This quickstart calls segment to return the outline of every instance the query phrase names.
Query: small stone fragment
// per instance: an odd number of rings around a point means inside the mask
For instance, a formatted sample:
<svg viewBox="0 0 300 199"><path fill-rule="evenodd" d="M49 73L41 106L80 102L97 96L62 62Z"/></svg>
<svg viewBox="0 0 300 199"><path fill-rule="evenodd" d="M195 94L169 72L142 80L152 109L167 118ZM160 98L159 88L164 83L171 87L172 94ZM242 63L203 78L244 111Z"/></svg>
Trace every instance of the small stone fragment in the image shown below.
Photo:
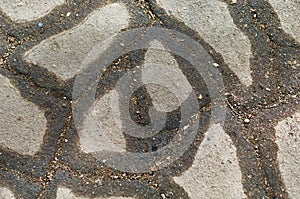
<svg viewBox="0 0 300 199"><path fill-rule="evenodd" d="M218 63L214 63L212 64L216 67L219 67L219 64Z"/></svg>
<svg viewBox="0 0 300 199"><path fill-rule="evenodd" d="M44 25L42 22L39 22L38 25L41 29Z"/></svg>
<svg viewBox="0 0 300 199"><path fill-rule="evenodd" d="M248 124L249 122L250 124L250 121L247 117L244 121L244 123Z"/></svg>

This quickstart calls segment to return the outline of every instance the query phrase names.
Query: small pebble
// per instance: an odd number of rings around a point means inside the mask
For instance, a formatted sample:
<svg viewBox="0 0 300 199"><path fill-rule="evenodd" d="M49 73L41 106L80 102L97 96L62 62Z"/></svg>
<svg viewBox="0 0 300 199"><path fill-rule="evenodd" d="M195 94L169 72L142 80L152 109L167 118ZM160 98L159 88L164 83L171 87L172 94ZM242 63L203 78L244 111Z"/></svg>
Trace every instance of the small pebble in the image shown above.
<svg viewBox="0 0 300 199"><path fill-rule="evenodd" d="M218 63L214 63L212 64L216 67L219 67L219 64Z"/></svg>
<svg viewBox="0 0 300 199"><path fill-rule="evenodd" d="M189 125L187 125L183 127L183 129L184 131L188 129L189 127Z"/></svg>
<svg viewBox="0 0 300 199"><path fill-rule="evenodd" d="M250 124L250 120L246 118L244 121L244 123L248 124L249 122Z"/></svg>
<svg viewBox="0 0 300 199"><path fill-rule="evenodd" d="M38 25L41 29L44 25L42 22L39 22Z"/></svg>

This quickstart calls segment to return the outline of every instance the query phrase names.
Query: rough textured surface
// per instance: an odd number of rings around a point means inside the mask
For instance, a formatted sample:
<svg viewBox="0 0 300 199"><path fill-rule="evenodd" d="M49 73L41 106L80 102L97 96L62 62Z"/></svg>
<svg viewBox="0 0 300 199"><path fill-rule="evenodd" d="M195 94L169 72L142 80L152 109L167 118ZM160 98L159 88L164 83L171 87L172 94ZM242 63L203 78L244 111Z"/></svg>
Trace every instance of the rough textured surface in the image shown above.
<svg viewBox="0 0 300 199"><path fill-rule="evenodd" d="M286 32L290 34L299 42L300 42L300 1L298 0L269 0L269 1L277 13L281 22L282 27Z"/></svg>
<svg viewBox="0 0 300 199"><path fill-rule="evenodd" d="M243 191L241 174L236 154L236 150L229 136L227 135L219 124L215 124L210 127L210 129L206 132L204 141L201 144L195 157L194 162L190 169L185 172L182 176L174 178L175 182L183 186L188 193L191 199L206 198L214 198L217 196L222 196L222 198L244 198L246 197Z"/></svg>
<svg viewBox="0 0 300 199"><path fill-rule="evenodd" d="M86 117L82 128L79 134L81 147L84 152L109 151L113 151L120 152L125 151L125 140L122 133L121 129L121 125L120 118L118 118L118 110L114 109L113 108L116 103L118 103L118 96L117 92L113 90L94 103L91 107Z"/></svg>
<svg viewBox="0 0 300 199"><path fill-rule="evenodd" d="M168 52L164 48L160 42L156 41L152 41L150 48L147 51L145 55L144 65L142 67L142 80L144 84L153 84L151 85L146 85L147 90L153 100L154 107L158 110L170 112L178 108L179 105L185 101L188 97L192 90L191 86L179 67L177 62L173 56ZM156 86L159 85L159 88Z"/></svg>
<svg viewBox="0 0 300 199"><path fill-rule="evenodd" d="M28 101L21 97L19 91L12 85L8 79L0 75L0 139L0 143L5 145L11 149L19 153L23 154L32 155L38 151L40 146L43 141L43 136L46 129L47 121L45 117L43 112L33 103Z"/></svg>
<svg viewBox="0 0 300 199"><path fill-rule="evenodd" d="M12 193L9 189L2 187L0 187L0 198L3 199L15 199L14 195Z"/></svg>
<svg viewBox="0 0 300 199"><path fill-rule="evenodd" d="M0 5L1 10L7 14L12 20L23 21L28 21L37 19L45 15L51 11L54 8L59 5L63 4L66 0L1 0Z"/></svg>
<svg viewBox="0 0 300 199"><path fill-rule="evenodd" d="M298 1L264 1L260 0L228 1L188 0L184 1L148 0L122 1L98 0L66 1L62 6L47 8L47 6L37 7L46 1L23 1L21 20L10 19L5 13L10 13L15 1L5 1L9 8L3 8L4 2L0 0L0 74L7 78L0 78L0 136L0 186L7 188L0 189L7 197L13 192L15 198L57 198L66 197L101 198L111 196L130 196L136 198L267 198L298 198L299 177L298 148L298 123L300 103L300 47L296 40L299 30ZM127 31L137 27L160 27L178 31L203 47L203 53L207 52L215 62L208 63L217 73L203 74L184 58L164 51L160 42L153 41L150 49L137 50L120 56L104 72L100 79L93 82L97 87L97 98L86 116L83 128L74 124L75 119L72 109L77 100L72 98L74 82L72 78L81 71L81 63L95 44L114 34ZM94 152L101 157L109 151L114 151L111 157L124 150L134 155L147 154L135 161L122 154L115 159L127 161L126 167L143 166L169 145L174 145L169 154L177 154L185 145L172 142L177 137L186 139L186 133L179 137L177 131L184 122L180 116L185 114L177 107L182 103L195 110L185 98L192 88L197 95L197 101L201 108L199 116L194 115L187 119L199 119L200 127L199 132L184 155L175 157L162 153L162 159L149 166L143 174L129 169L125 172L110 164L109 157L97 159ZM203 75L222 77L224 85L224 106L228 109L223 128L216 124L207 132L210 120L211 101L213 85L206 86ZM129 106L118 88L122 83L124 91L134 85L120 80L129 73L136 79L153 83L136 89L130 97ZM164 125L161 131L152 130L150 136L138 137L120 129L137 124L142 128L151 122ZM109 56L108 52L129 47L138 40L132 39L128 42L118 43L109 51L112 40L108 40L95 55L102 52ZM118 121L123 110L129 110L130 120ZM174 42L186 43L182 39L178 40L172 34L164 38ZM191 125L184 125L182 130L189 132ZM135 135L146 135L140 127ZM153 118L152 105L159 110ZM192 57L203 58L199 53L191 53ZM36 17L30 22L27 17L37 13ZM181 48L192 52L187 43ZM167 166L156 172L160 165ZM118 102L125 106L118 109ZM33 144L28 140L34 136ZM6 93L11 94L7 100ZM252 72L249 68L249 57ZM166 115L166 121L161 117ZM3 131L4 127L10 131Z"/></svg>
<svg viewBox="0 0 300 199"><path fill-rule="evenodd" d="M187 1L165 0L157 0L158 5L162 7L171 15L176 17L194 30L196 30L202 38L206 41L218 52L222 55L225 61L240 79L242 83L248 86L252 84L250 65L251 51L251 45L249 39L237 28L232 19L225 3L215 0L207 0L201 1L193 0Z"/></svg>
<svg viewBox="0 0 300 199"><path fill-rule="evenodd" d="M298 112L293 115L279 122L276 128L276 142L279 148L278 155L279 164L281 172L289 194L291 198L300 198L300 160L299 156L300 152L300 112Z"/></svg>
<svg viewBox="0 0 300 199"><path fill-rule="evenodd" d="M71 190L66 188L59 188L57 191L57 199L88 199L85 197L77 197L73 194ZM105 198L101 197L97 197L94 199L132 199L128 197L107 197Z"/></svg>
<svg viewBox="0 0 300 199"><path fill-rule="evenodd" d="M49 38L45 40L40 44L36 46L32 49L26 52L25 56L28 61L44 67L64 80L71 78L77 74L80 70L81 63L94 46L107 38L119 32L122 28L126 28L128 26L129 18L129 14L124 4L114 3L94 11L89 16L83 23L72 29Z"/></svg>

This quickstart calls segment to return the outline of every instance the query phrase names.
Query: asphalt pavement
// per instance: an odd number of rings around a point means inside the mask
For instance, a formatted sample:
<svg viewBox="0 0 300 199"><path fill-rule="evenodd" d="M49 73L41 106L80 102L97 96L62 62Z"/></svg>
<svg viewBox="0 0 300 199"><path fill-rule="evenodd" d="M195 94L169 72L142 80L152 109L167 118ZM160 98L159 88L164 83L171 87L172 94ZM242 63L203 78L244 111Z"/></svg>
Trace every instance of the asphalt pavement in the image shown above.
<svg viewBox="0 0 300 199"><path fill-rule="evenodd" d="M0 199L30 198L61 199L85 199L92 198L123 199L140 198L151 199L188 198L192 199L213 198L235 199L246 198L275 199L300 198L300 0L294 0L144 0L0 0L0 195Z"/></svg>

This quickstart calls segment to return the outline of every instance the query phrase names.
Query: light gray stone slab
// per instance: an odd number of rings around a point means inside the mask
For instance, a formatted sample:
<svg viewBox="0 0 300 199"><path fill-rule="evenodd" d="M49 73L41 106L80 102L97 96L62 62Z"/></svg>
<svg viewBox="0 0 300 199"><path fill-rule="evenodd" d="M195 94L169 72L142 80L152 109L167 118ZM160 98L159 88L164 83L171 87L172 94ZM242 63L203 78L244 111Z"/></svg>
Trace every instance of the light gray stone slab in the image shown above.
<svg viewBox="0 0 300 199"><path fill-rule="evenodd" d="M174 16L199 33L200 36L207 42L218 52L222 55L225 61L238 77L243 84L247 86L252 85L252 80L250 66L250 58L252 57L250 41L247 36L240 31L235 25L231 16L227 8L227 4L218 0L189 0L185 1L169 0L157 0L158 5L165 9L168 14Z"/></svg>
<svg viewBox="0 0 300 199"><path fill-rule="evenodd" d="M87 199L89 198L81 197L77 197L73 194L71 190L63 187L59 187L61 188L58 188L57 193L57 199ZM104 198L102 197L98 197L93 199L134 199L131 197L108 197Z"/></svg>
<svg viewBox="0 0 300 199"><path fill-rule="evenodd" d="M295 38L299 43L300 41L300 1L298 0L269 0L269 2L278 14L281 24L282 28L289 34Z"/></svg>
<svg viewBox="0 0 300 199"><path fill-rule="evenodd" d="M151 44L145 55L144 65L142 67L142 80L143 84L151 84L146 86L147 90L153 100L153 104L156 109L162 111L166 112L170 112L176 109L187 99L189 95L192 91L192 88L187 79L179 67L177 62L175 58L168 52L167 52L159 41L153 40ZM157 85L150 85L155 84Z"/></svg>
<svg viewBox="0 0 300 199"><path fill-rule="evenodd" d="M27 51L25 55L26 60L43 67L56 74L56 75L64 80L74 77L82 69L81 64L87 55L95 45L116 34L123 28L128 26L130 16L124 4L114 3L98 9L94 11L87 17L85 21L72 29L53 36L43 41L38 45Z"/></svg>
<svg viewBox="0 0 300 199"><path fill-rule="evenodd" d="M66 1L64 0L1 0L0 3L0 9L9 16L12 20L19 21L29 21L37 19L44 16L57 6L61 5Z"/></svg>
<svg viewBox="0 0 300 199"><path fill-rule="evenodd" d="M125 140L123 136L121 122L118 109L118 94L114 89L94 103L89 110L84 121L83 126L80 130L79 128L80 145L82 150L87 153L101 151L106 151L125 152L126 147Z"/></svg>
<svg viewBox="0 0 300 199"><path fill-rule="evenodd" d="M290 197L295 199L300 198L300 188L299 190L300 184L300 112L298 112L293 115L279 122L277 126L275 127L276 131L276 142L279 148L278 152L278 156L279 166L287 191Z"/></svg>
<svg viewBox="0 0 300 199"><path fill-rule="evenodd" d="M227 135L219 124L213 124L206 133L205 137L198 150L193 164L190 169L183 173L183 175L179 177L174 177L174 181L183 187L188 192L190 199L209 198L215 198L221 196L224 198L246 198L242 185L242 176L236 155L236 150L229 136Z"/></svg>
<svg viewBox="0 0 300 199"><path fill-rule="evenodd" d="M15 198L12 192L8 189L4 187L0 187L0 198L3 199L15 199Z"/></svg>
<svg viewBox="0 0 300 199"><path fill-rule="evenodd" d="M43 111L39 109L39 107L23 98L21 96L17 88L12 85L8 79L0 75L0 144L3 144L15 151L22 154L31 155L35 154L39 150L40 146L43 142L43 137L46 130L47 125L47 121Z"/></svg>

